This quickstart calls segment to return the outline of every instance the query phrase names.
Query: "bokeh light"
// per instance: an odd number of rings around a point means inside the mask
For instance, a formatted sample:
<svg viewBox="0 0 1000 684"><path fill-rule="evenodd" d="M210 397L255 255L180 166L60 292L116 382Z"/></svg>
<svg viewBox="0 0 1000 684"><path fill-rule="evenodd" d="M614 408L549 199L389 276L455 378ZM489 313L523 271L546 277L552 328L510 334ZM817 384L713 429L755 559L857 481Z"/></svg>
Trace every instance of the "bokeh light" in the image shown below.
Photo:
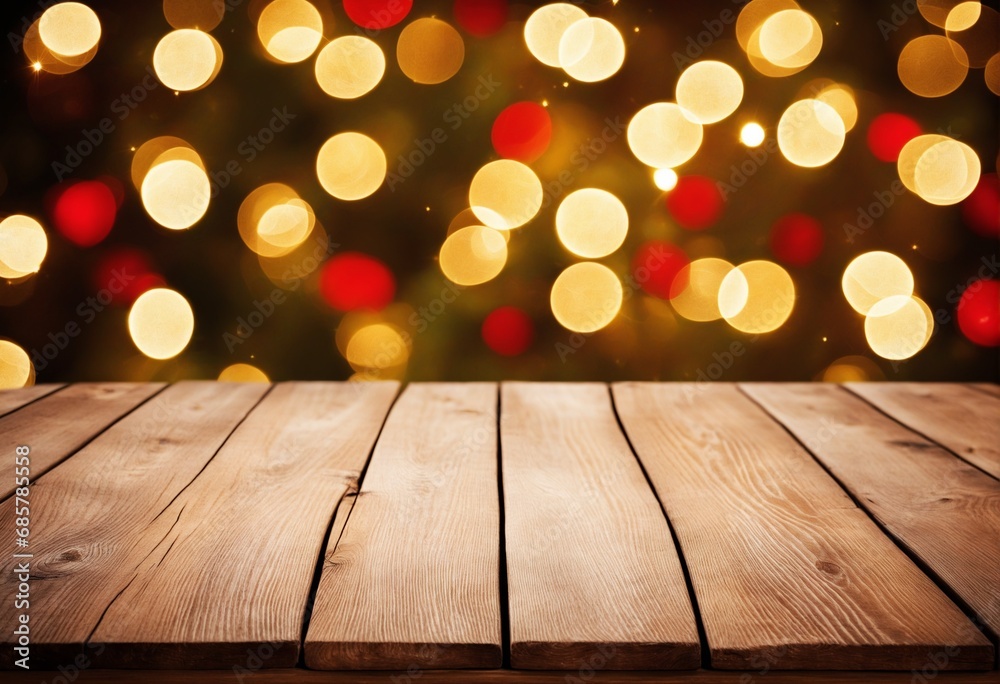
<svg viewBox="0 0 1000 684"><path fill-rule="evenodd" d="M910 297L914 292L914 279L912 273L906 263L896 255L883 251L874 251L860 255L850 262L842 276L842 290L848 302L858 313L866 315L878 302L891 297L901 296Z"/></svg>
<svg viewBox="0 0 1000 684"><path fill-rule="evenodd" d="M723 214L724 200L716 184L712 179L701 176L691 175L681 177L673 190L666 197L666 206L673 219L682 227L689 230L703 230L715 224Z"/></svg>
<svg viewBox="0 0 1000 684"><path fill-rule="evenodd" d="M776 330L786 322L794 308L795 298L794 284L788 273L778 265L768 261L758 260L745 263L731 270L724 278L719 287L719 310L723 318L735 329L748 334L764 334Z"/></svg>
<svg viewBox="0 0 1000 684"><path fill-rule="evenodd" d="M227 367L222 371L218 377L218 381L223 382L246 383L269 383L270 381L268 377L264 372L252 365L241 363L237 363Z"/></svg>
<svg viewBox="0 0 1000 684"><path fill-rule="evenodd" d="M712 257L693 260L679 271L671 287L670 300L675 311L682 317L691 321L702 322L717 320L723 316L719 308L719 293L721 285L726 276L733 270L734 266L726 260Z"/></svg>
<svg viewBox="0 0 1000 684"><path fill-rule="evenodd" d="M766 135L764 128L759 124L755 122L750 122L741 127L740 138L741 142L746 146L751 148L760 146L764 142Z"/></svg>
<svg viewBox="0 0 1000 684"><path fill-rule="evenodd" d="M588 17L585 11L576 5L565 3L552 3L543 6L532 13L527 20L524 27L524 36L527 47L533 56L544 65L552 67L560 67L559 48L563 36L571 25Z"/></svg>
<svg viewBox="0 0 1000 684"><path fill-rule="evenodd" d="M311 207L303 201L295 190L285 184L271 183L260 187L251 192L244 200L237 215L237 225L242 240L254 253L267 258L278 258L291 253L310 236L315 226L315 215Z"/></svg>
<svg viewBox="0 0 1000 684"><path fill-rule="evenodd" d="M924 35L912 39L903 49L899 57L897 69L900 81L911 93L928 98L937 98L954 92L964 81L968 72L967 57L963 48L948 37L937 35Z"/></svg>
<svg viewBox="0 0 1000 684"><path fill-rule="evenodd" d="M227 5L223 2L207 2L203 0L163 0L163 10L164 16L170 25L176 29L198 29L204 31L210 31L218 26L224 17Z"/></svg>
<svg viewBox="0 0 1000 684"><path fill-rule="evenodd" d="M194 328L194 317L192 308L185 298L176 291L165 288L158 288L147 291L137 298L129 313L128 326L133 343L145 355L156 360L163 360L175 357L185 349L193 336Z"/></svg>
<svg viewBox="0 0 1000 684"><path fill-rule="evenodd" d="M379 371L397 368L406 364L410 355L410 343L395 326L385 323L376 323L361 328L352 335L346 349L345 358L356 371L374 370Z"/></svg>
<svg viewBox="0 0 1000 684"><path fill-rule="evenodd" d="M144 207L150 217L161 226L174 230L181 230L189 228L196 224L207 212L211 195L210 181L203 164L189 158L164 159L166 155L161 155L145 175L141 185L141 196ZM186 148L174 148L180 150Z"/></svg>
<svg viewBox="0 0 1000 684"><path fill-rule="evenodd" d="M811 265L821 254L824 243L824 234L822 226L819 221L808 215L800 213L792 213L782 217L773 224L770 235L770 245L772 252L779 261L792 266L803 267Z"/></svg>
<svg viewBox="0 0 1000 684"><path fill-rule="evenodd" d="M964 66L976 69L985 67L1000 47L1000 15L992 6L979 2L963 2L952 9L946 21L946 35L953 43L954 58Z"/></svg>
<svg viewBox="0 0 1000 684"><path fill-rule="evenodd" d="M624 63L626 50L624 39L616 27L607 20L599 18L586 18L573 23L563 32L559 45L559 63L569 76L578 81L591 83L605 80L616 74Z"/></svg>
<svg viewBox="0 0 1000 684"><path fill-rule="evenodd" d="M585 188L571 193L561 202L556 214L556 224L557 234L564 247L575 255L590 259L601 258L614 252L623 244L628 233L629 219L625 205L613 194L604 190L592 188Z"/></svg>
<svg viewBox="0 0 1000 684"><path fill-rule="evenodd" d="M48 251L48 240L44 227L36 220L26 215L11 215L0 222L0 278L18 280L33 275L40 270Z"/></svg>
<svg viewBox="0 0 1000 684"><path fill-rule="evenodd" d="M512 160L499 160L485 165L475 175L470 186L469 198L470 206L475 214L484 225L499 230L509 230L523 225L535 217L541 207L543 200L543 189L537 175L525 164Z"/></svg>
<svg viewBox="0 0 1000 684"><path fill-rule="evenodd" d="M356 132L346 132L334 136L327 140L319 151L316 166L318 178L323 188L335 198L350 201L360 200L374 194L384 182L387 170L387 162L385 154L379 144L366 135Z"/></svg>
<svg viewBox="0 0 1000 684"><path fill-rule="evenodd" d="M678 104L672 103L655 103L640 109L628 124L627 133L628 144L633 153L639 161L654 168L674 168L691 159L697 152L703 140L703 127L691 119Z"/></svg>
<svg viewBox="0 0 1000 684"><path fill-rule="evenodd" d="M376 87L385 73L386 63L384 54L375 42L362 36L343 36L333 40L321 50L317 58L314 69L317 82L326 94L341 99L354 99L365 95Z"/></svg>
<svg viewBox="0 0 1000 684"><path fill-rule="evenodd" d="M320 276L320 291L323 298L332 308L344 312L361 310L380 311L390 304L395 297L396 287L395 276L385 263L374 257L356 252L346 252L333 256L324 264Z"/></svg>
<svg viewBox="0 0 1000 684"><path fill-rule="evenodd" d="M465 55L464 41L458 31L448 23L436 18L420 18L405 26L398 39L396 55L400 68L407 77L419 84L437 84L447 81L459 71L464 61Z"/></svg>
<svg viewBox="0 0 1000 684"><path fill-rule="evenodd" d="M667 193L675 188L679 181L679 177L676 171L670 168L664 168L662 169L656 169L653 174L654 185L659 189Z"/></svg>
<svg viewBox="0 0 1000 684"><path fill-rule="evenodd" d="M222 49L218 42L208 33L193 29L180 29L172 32L163 37L156 46L153 56L153 66L156 74L160 81L169 88L176 91L193 91L204 87L211 83L221 70L223 59Z"/></svg>
<svg viewBox="0 0 1000 684"><path fill-rule="evenodd" d="M464 286L473 286L488 282L500 274L507 261L507 241L499 231L483 226L469 226L458 230L447 237L439 253L439 265L444 275L454 283Z"/></svg>
<svg viewBox="0 0 1000 684"><path fill-rule="evenodd" d="M106 292L113 304L130 306L142 294L148 290L164 286L164 280L154 269L148 254L140 249L129 247L119 247L108 252L101 258L93 272L92 283L95 292Z"/></svg>
<svg viewBox="0 0 1000 684"><path fill-rule="evenodd" d="M816 99L833 107L844 123L846 131L850 132L856 124L858 117L858 111L853 89L846 85L838 83L832 83L824 88L816 95Z"/></svg>
<svg viewBox="0 0 1000 684"><path fill-rule="evenodd" d="M1000 347L1000 283L995 279L976 279L964 290L956 308L956 314L958 325L962 333L967 339L975 344L986 347Z"/></svg>
<svg viewBox="0 0 1000 684"><path fill-rule="evenodd" d="M550 145L552 134L552 120L546 108L536 103L526 101L512 104L505 108L496 118L491 133L491 139L495 150L502 157L527 163L531 163L543 155Z"/></svg>
<svg viewBox="0 0 1000 684"><path fill-rule="evenodd" d="M16 344L8 340L0 339L0 390L25 388L34 385L35 377L35 369L26 351Z"/></svg>
<svg viewBox="0 0 1000 684"><path fill-rule="evenodd" d="M902 114L889 112L880 114L873 119L869 126L867 133L867 143L870 150L877 159L884 162L896 162L903 147L912 139L922 134L922 130L919 124L911 118Z"/></svg>
<svg viewBox="0 0 1000 684"><path fill-rule="evenodd" d="M755 33L759 33L760 28L766 20L778 12L786 10L795 10L800 8L795 0L752 0L741 8L736 21L735 32L738 43L745 53L749 51L751 40Z"/></svg>
<svg viewBox="0 0 1000 684"><path fill-rule="evenodd" d="M985 237L996 239L1000 238L1000 180L996 173L982 175L976 187L962 205L962 211L965 222L977 233Z"/></svg>
<svg viewBox="0 0 1000 684"><path fill-rule="evenodd" d="M508 0L455 0L453 9L456 23L469 33L478 38L486 38L499 32L505 25L508 15Z"/></svg>
<svg viewBox="0 0 1000 684"><path fill-rule="evenodd" d="M984 69L984 79L987 86L993 94L1000 96L1000 52L996 52L988 61Z"/></svg>
<svg viewBox="0 0 1000 684"><path fill-rule="evenodd" d="M407 17L413 6L413 0L344 0L343 5L345 11L349 18L357 25L370 30L381 30L393 27Z"/></svg>
<svg viewBox="0 0 1000 684"><path fill-rule="evenodd" d="M867 357L855 355L839 358L828 366L824 371L821 378L823 382L835 383L862 382L884 380L884 375L876 363Z"/></svg>
<svg viewBox="0 0 1000 684"><path fill-rule="evenodd" d="M906 144L901 151L897 163L899 177L905 187L928 203L943 206L955 204L967 198L978 184L981 173L981 162L973 149L966 144L938 134L917 136Z"/></svg>
<svg viewBox="0 0 1000 684"><path fill-rule="evenodd" d="M878 356L891 360L903 360L913 357L925 347L933 334L934 322L932 311L922 300L915 296L895 295L879 301L872 306L865 319L865 335L870 347Z"/></svg>
<svg viewBox="0 0 1000 684"><path fill-rule="evenodd" d="M664 300L669 300L674 286L681 290L687 283L677 280L678 274L691 262L684 250L674 244L660 240L651 240L644 243L636 250L631 263L631 271L633 279L648 294Z"/></svg>
<svg viewBox="0 0 1000 684"><path fill-rule="evenodd" d="M101 37L101 25L97 14L86 5L76 2L63 2L50 6L40 17L38 24L39 35L46 48L59 56L66 58L78 57L86 54L96 47Z"/></svg>
<svg viewBox="0 0 1000 684"><path fill-rule="evenodd" d="M916 5L919 12L927 22L939 28L945 28L949 14L957 6L964 3L967 0L916 0Z"/></svg>
<svg viewBox="0 0 1000 684"><path fill-rule="evenodd" d="M707 60L694 63L682 72L676 86L676 103L697 122L703 124L709 124L721 121L736 111L743 99L744 87L742 79L737 71L728 64L718 61Z"/></svg>
<svg viewBox="0 0 1000 684"><path fill-rule="evenodd" d="M488 348L497 354L509 357L518 356L526 352L530 347L534 339L534 326L530 317L521 309L511 306L503 306L494 310L485 318L481 327L481 336Z"/></svg>
<svg viewBox="0 0 1000 684"><path fill-rule="evenodd" d="M262 10L257 23L257 31L261 44L272 58L283 63L299 63L309 58L318 48L324 33L323 19L316 7L306 0L273 0Z"/></svg>
<svg viewBox="0 0 1000 684"><path fill-rule="evenodd" d="M773 65L786 69L801 69L813 62L820 52L823 44L822 32L818 23L812 15L799 9L786 9L773 13L760 26L756 46L758 54Z"/></svg>
<svg viewBox="0 0 1000 684"><path fill-rule="evenodd" d="M844 145L846 134L845 124L835 109L825 102L813 99L798 100L788 107L782 115L777 128L778 145L784 157L791 163L802 167L813 168L825 165L837 157Z"/></svg>
<svg viewBox="0 0 1000 684"><path fill-rule="evenodd" d="M583 262L567 267L557 278L551 290L550 301L552 312L557 321L565 328L574 332L591 333L602 329L612 322L620 310L623 300L623 288L617 276L608 267L592 262Z"/></svg>
<svg viewBox="0 0 1000 684"><path fill-rule="evenodd" d="M81 181L67 186L56 197L52 210L52 223L61 234L79 247L91 247L101 242L107 237L115 223L118 207L115 197L108 185L100 181Z"/></svg>

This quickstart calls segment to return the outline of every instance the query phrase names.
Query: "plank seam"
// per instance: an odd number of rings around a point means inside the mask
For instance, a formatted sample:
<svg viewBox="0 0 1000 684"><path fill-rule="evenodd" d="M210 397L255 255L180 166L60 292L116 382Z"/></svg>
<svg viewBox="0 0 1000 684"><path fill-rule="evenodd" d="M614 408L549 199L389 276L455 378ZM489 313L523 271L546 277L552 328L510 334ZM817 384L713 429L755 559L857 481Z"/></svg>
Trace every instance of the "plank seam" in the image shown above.
<svg viewBox="0 0 1000 684"><path fill-rule="evenodd" d="M43 399L48 398L68 388L69 384L54 384L52 390L35 398L30 401L7 412L0 414L0 418L15 414L25 408L34 404Z"/></svg>
<svg viewBox="0 0 1000 684"><path fill-rule="evenodd" d="M980 384L973 383L970 383L962 385L974 391L989 397L996 399L997 395L988 391L980 386ZM983 384L991 384L996 385L997 383L991 381L986 383L980 383Z"/></svg>
<svg viewBox="0 0 1000 684"><path fill-rule="evenodd" d="M912 426L902 421L861 394L855 392L845 385L841 384L837 386L844 391L859 399L904 428L920 436L927 441L939 447L952 454L964 462L982 472L991 478L1000 481L1000 479L973 462L969 461L959 453L934 439Z"/></svg>
<svg viewBox="0 0 1000 684"><path fill-rule="evenodd" d="M499 514L498 524L499 534L498 578L501 650L502 659L501 668L510 668L511 654L509 591L509 581L507 563L507 556L505 506L503 479L503 471L501 430L502 388L498 383L496 389L497 398L496 403L496 441L498 510Z"/></svg>
<svg viewBox="0 0 1000 684"><path fill-rule="evenodd" d="M743 383L738 383L737 390L759 408L795 441L827 474L850 499L858 509L864 513L888 539L956 605L977 629L994 644L994 670L997 666L997 650L1000 646L997 636L978 617L975 612L946 582L900 539L890 531L832 471L817 455L810 450L802 440L754 397L744 390ZM847 389L840 385L840 389ZM904 429L910 429L904 425Z"/></svg>
<svg viewBox="0 0 1000 684"><path fill-rule="evenodd" d="M699 641L701 667L706 669L711 667L711 653L704 624L688 566L681 543L663 503L622 421L611 386L606 385L610 400L613 414L620 431L624 437L630 451L639 467L646 482L656 501L667 524L671 539L678 557L694 615Z"/></svg>

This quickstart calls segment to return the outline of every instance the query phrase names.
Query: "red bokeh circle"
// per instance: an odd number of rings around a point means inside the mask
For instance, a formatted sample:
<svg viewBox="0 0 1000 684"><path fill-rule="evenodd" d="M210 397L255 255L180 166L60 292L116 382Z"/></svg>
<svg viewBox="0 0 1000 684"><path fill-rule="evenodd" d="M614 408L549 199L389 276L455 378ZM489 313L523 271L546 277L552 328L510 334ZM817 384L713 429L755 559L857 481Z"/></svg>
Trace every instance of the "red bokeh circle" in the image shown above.
<svg viewBox="0 0 1000 684"><path fill-rule="evenodd" d="M394 299L396 287L395 277L387 266L379 260L365 254L354 252L348 252L333 257L324 265L320 277L320 291L325 301L334 309L345 312L359 310L369 310L380 311L391 303Z"/></svg>
<svg viewBox="0 0 1000 684"><path fill-rule="evenodd" d="M691 175L679 178L675 188L666 195L666 205L670 214L679 225L690 230L703 230L715 224L722 215L724 200L714 180L706 177Z"/></svg>
<svg viewBox="0 0 1000 684"><path fill-rule="evenodd" d="M770 244L772 252L779 261L793 266L802 267L810 265L818 258L822 251L824 243L824 235L822 227L819 221L812 217L801 213L794 213L785 216L776 221L772 228L770 236Z"/></svg>
<svg viewBox="0 0 1000 684"><path fill-rule="evenodd" d="M631 263L631 271L634 279L644 291L653 296L666 300L670 299L672 286L679 273L690 263L688 256L682 249L671 243L659 240L652 240L643 244L636 250Z"/></svg>
<svg viewBox="0 0 1000 684"><path fill-rule="evenodd" d="M914 120L904 115L890 112L878 115L870 124L867 133L867 145L875 157L884 162L896 162L901 151L905 144L922 133L920 125Z"/></svg>
<svg viewBox="0 0 1000 684"><path fill-rule="evenodd" d="M995 238L1000 237L1000 180L997 173L982 175L976 187L968 198L962 203L962 212L965 221L975 232L986 237Z"/></svg>
<svg viewBox="0 0 1000 684"><path fill-rule="evenodd" d="M508 16L508 0L454 0L454 15L457 23L470 34L476 37L483 38L493 35L501 30L505 24Z"/></svg>
<svg viewBox="0 0 1000 684"><path fill-rule="evenodd" d="M494 123L491 136L493 145L498 154L502 157L528 163L535 161L548 149L552 135L552 122L548 111L537 103L525 101L513 104L504 109L497 117Z"/></svg>
<svg viewBox="0 0 1000 684"><path fill-rule="evenodd" d="M956 311L959 328L965 337L977 345L988 347L1000 347L1000 282L993 279L987 280L976 280L967 287L959 301Z"/></svg>
<svg viewBox="0 0 1000 684"><path fill-rule="evenodd" d="M378 30L390 28L406 18L412 8L413 0L344 0L344 9L350 19L356 24L364 28Z"/></svg>
<svg viewBox="0 0 1000 684"><path fill-rule="evenodd" d="M101 258L93 272L92 279L94 290L99 293L106 291L114 304L129 306L141 295L151 289L165 285L163 278L153 270L152 263L147 253L139 249L128 247L122 247L109 252Z"/></svg>
<svg viewBox="0 0 1000 684"><path fill-rule="evenodd" d="M81 247L91 247L103 241L109 234L115 222L118 206L114 193L106 184L99 181L81 181L67 186L59 192L52 207L52 221L57 230L70 241Z"/></svg>
<svg viewBox="0 0 1000 684"><path fill-rule="evenodd" d="M510 306L506 306L495 309L483 321L481 332L482 338L487 346L496 353L503 356L517 356L523 354L531 345L534 339L534 327L531 319L523 310Z"/></svg>

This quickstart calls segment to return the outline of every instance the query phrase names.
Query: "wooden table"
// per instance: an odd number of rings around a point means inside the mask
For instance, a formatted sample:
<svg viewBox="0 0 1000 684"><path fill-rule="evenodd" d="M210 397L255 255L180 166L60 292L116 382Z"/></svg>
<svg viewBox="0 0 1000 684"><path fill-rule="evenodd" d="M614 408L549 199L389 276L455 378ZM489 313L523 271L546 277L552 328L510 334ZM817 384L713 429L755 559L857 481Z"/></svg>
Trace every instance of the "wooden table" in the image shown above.
<svg viewBox="0 0 1000 684"><path fill-rule="evenodd" d="M3 681L212 682L368 682L645 681L771 683L802 681L806 669L815 681L995 682L1000 605L1000 392L996 385L902 384L411 384L403 391L394 383L285 383L271 386L186 382L177 384L104 384L52 385L0 393L0 528L7 551L0 561L0 668L15 669L16 627L28 615L31 672L3 673ZM31 490L15 492L15 452L28 446ZM27 522L27 547L14 545ZM27 587L30 608L14 603Z"/></svg>

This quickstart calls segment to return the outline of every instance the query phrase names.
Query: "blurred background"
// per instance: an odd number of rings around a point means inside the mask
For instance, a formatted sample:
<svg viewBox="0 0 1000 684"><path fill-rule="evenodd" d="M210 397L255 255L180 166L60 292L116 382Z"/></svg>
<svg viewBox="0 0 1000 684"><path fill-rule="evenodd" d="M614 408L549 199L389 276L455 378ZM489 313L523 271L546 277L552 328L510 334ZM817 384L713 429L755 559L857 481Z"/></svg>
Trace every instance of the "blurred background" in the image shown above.
<svg viewBox="0 0 1000 684"><path fill-rule="evenodd" d="M996 12L985 4L963 33L942 26L956 3L891 0L801 0L798 4L821 29L822 50L801 69L753 63L735 35L743 3L723 0L686 3L628 0L575 3L588 15L612 22L625 42L625 62L610 78L588 83L543 62L525 45L525 21L542 3L436 0L347 3L311 0L322 19L322 42L298 63L282 63L281 44L264 45L267 2L86 2L100 20L96 53L48 62L39 17L55 2L5 2L0 131L0 218L25 215L39 221L48 240L37 274L2 266L0 317L5 382L184 379L226 377L287 379L533 380L997 380L1000 307L998 300L998 73L996 38ZM639 110L654 102L673 102L680 72L700 60L718 60L736 68L745 89L737 110L705 128L694 157L658 174L630 148L627 124ZM711 258L737 265L762 259L779 265L794 284L794 308L778 328L764 333L677 305L692 271L685 264ZM935 325L904 358L885 359L841 286L845 269L858 255L885 251L903 259ZM500 233L507 244L501 270L476 286L454 273L475 257L458 237L443 254L445 239L485 220L470 213L470 185L482 167L503 157L521 159L537 176L543 201L526 225ZM941 134L970 146L981 165L965 197L935 205L903 186L895 160L905 143L920 134ZM621 199L630 219L623 243L607 255L587 259L556 234L556 212L567 194L598 187ZM203 215L185 230L162 226L185 183L167 174L143 203L143 144L172 135L197 152L212 192ZM375 192L354 201L337 198L317 175L317 154L332 135L359 131L379 145L388 163L385 179ZM843 120L846 136L835 158L810 169L775 140L782 115L797 99L826 97ZM330 96L316 77L316 56L329 39L362 35L382 49L386 71L374 89L353 100ZM271 253L241 236L240 208L256 189L282 182L297 194L282 205L306 209L308 236ZM158 43L175 28L209 28L223 59L211 83L190 92L177 88L168 63L152 68ZM620 307L598 287L562 304L549 294L563 270L589 259L608 268L622 284ZM900 55L914 38L942 35L963 45L968 68L944 68L930 47L902 65ZM399 41L405 29L429 16L455 27L465 54L455 57L455 33L434 23ZM285 51L309 50L310 33L287 33ZM754 0L762 18L797 5ZM177 293L179 298L137 298L161 287ZM589 296L598 313L579 322ZM2 245L29 234L11 230ZM194 315L189 336L183 301Z"/></svg>

